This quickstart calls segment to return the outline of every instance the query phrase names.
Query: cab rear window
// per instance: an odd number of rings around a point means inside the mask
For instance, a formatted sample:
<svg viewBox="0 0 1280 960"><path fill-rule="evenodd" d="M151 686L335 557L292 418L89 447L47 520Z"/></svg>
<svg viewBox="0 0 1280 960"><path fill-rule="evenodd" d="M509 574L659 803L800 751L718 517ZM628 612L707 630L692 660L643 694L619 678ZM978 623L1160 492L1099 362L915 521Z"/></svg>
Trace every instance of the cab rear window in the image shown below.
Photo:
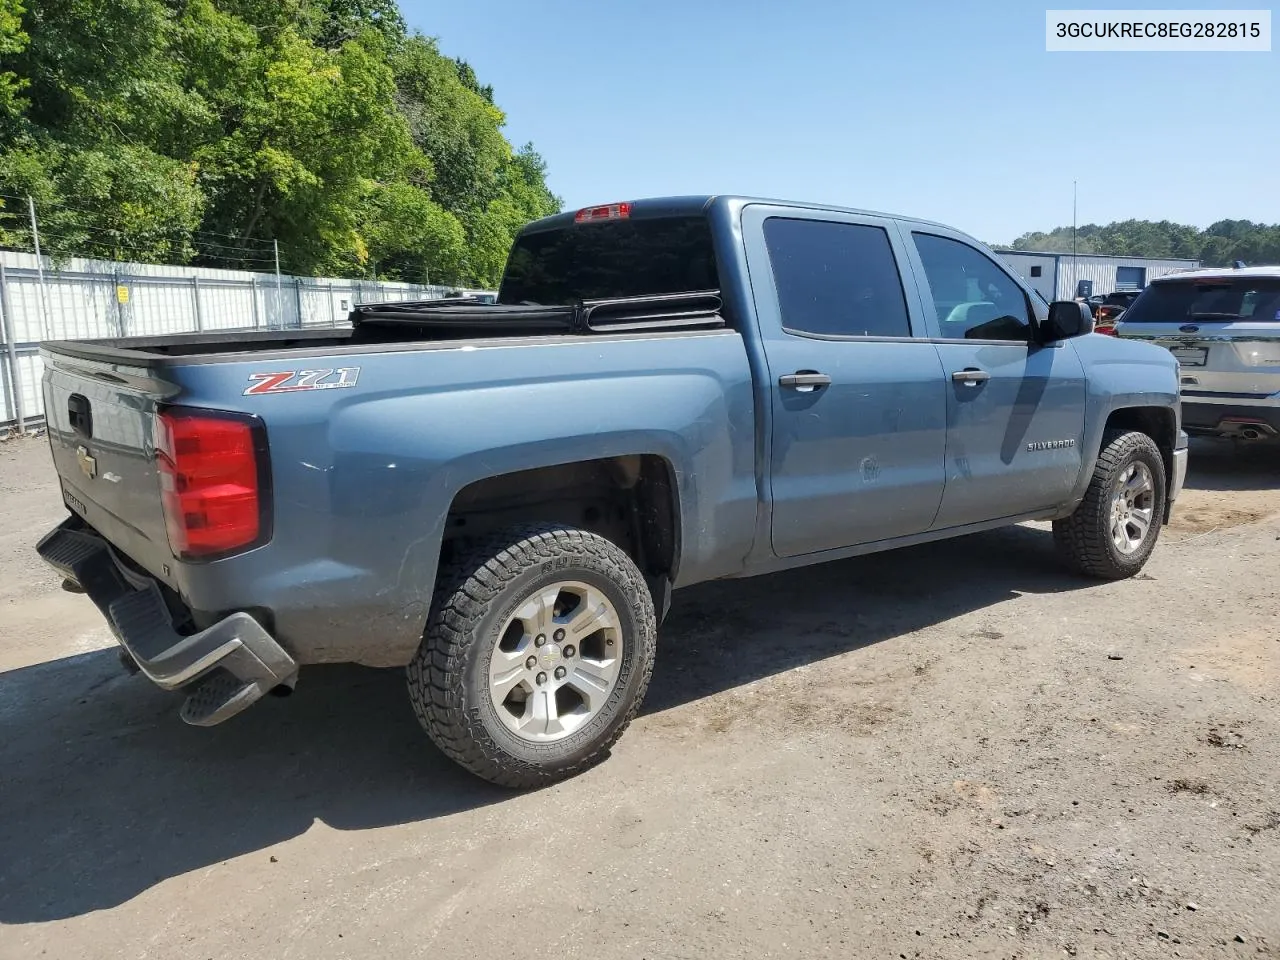
<svg viewBox="0 0 1280 960"><path fill-rule="evenodd" d="M574 224L559 229L523 235L513 245L497 300L504 304L570 305L583 300L620 298L704 291L719 288L713 242L709 223L703 215L615 220Z"/></svg>
<svg viewBox="0 0 1280 960"><path fill-rule="evenodd" d="M1125 324L1143 323L1228 322L1242 320L1257 322L1280 322L1280 277L1239 277L1207 280L1165 281L1150 285L1121 318Z"/></svg>

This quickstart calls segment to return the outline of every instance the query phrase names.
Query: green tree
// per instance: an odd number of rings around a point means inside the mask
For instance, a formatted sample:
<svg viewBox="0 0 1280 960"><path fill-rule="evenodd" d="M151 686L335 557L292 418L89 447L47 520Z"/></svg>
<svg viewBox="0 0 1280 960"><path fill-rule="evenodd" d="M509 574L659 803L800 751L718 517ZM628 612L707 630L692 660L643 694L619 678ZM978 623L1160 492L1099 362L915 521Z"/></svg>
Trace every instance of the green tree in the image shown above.
<svg viewBox="0 0 1280 960"><path fill-rule="evenodd" d="M492 85L481 85L473 68L465 61L459 58L453 61L460 80L466 88L481 96L486 102L494 103L494 97Z"/></svg>
<svg viewBox="0 0 1280 960"><path fill-rule="evenodd" d="M18 0L0 0L0 58L6 58L23 52L30 37L22 29L22 15L25 9ZM0 132L14 133L13 125L25 106L25 101L19 96L29 81L12 70L0 70Z"/></svg>
<svg viewBox="0 0 1280 960"><path fill-rule="evenodd" d="M457 63L440 54L435 40L416 35L408 39L396 55L394 63L399 108L408 121L413 142L433 161L434 175L430 190L437 201L453 212L483 210L500 192L499 178L512 152L500 129L505 119L498 108L461 80Z"/></svg>
<svg viewBox="0 0 1280 960"><path fill-rule="evenodd" d="M458 262L457 281L467 285L495 286L502 271L513 234L523 223L559 210L560 202L545 186L545 164L529 144L515 152L500 131L506 118L492 100L492 89L479 86L469 65L441 55L435 40L414 35L400 49L395 61L398 107L407 120L413 141L433 162L434 176L429 186L433 199L459 219L465 232L466 248Z"/></svg>
<svg viewBox="0 0 1280 960"><path fill-rule="evenodd" d="M361 229L367 243L371 272L388 279L416 282L455 282L462 276L467 252L467 238L461 222L432 199L428 191L407 182L372 186L365 200Z"/></svg>
<svg viewBox="0 0 1280 960"><path fill-rule="evenodd" d="M359 38L365 30L374 29L392 48L402 42L406 35L406 24L394 0L327 0L317 4L315 14L316 26L313 40L323 49L337 49L347 42Z"/></svg>
<svg viewBox="0 0 1280 960"><path fill-rule="evenodd" d="M1244 220L1222 220L1201 231L1194 227L1166 221L1160 222L1129 220L1102 225L1089 224L1079 227L1076 238L1078 252L1139 257L1199 259L1205 266L1224 266L1238 259L1251 264L1280 263L1280 224L1270 225ZM1064 252L1072 250L1072 231L1070 227L1059 227L1049 232L1031 232L1018 237L1007 246L1012 249Z"/></svg>
<svg viewBox="0 0 1280 960"><path fill-rule="evenodd" d="M203 114L200 99L182 88L177 67L167 53L173 26L167 6L156 0L43 0L24 14L23 29L31 40L20 48L10 44L0 66L17 75L24 86L22 115L0 156L0 192L32 196L39 206L49 252L162 260L190 256L189 234L200 222L203 203L192 166L165 150L191 133ZM104 49L118 55L109 70L103 62Z"/></svg>
<svg viewBox="0 0 1280 960"><path fill-rule="evenodd" d="M544 163L529 145L516 151L501 133L505 117L468 63L442 55L436 41L408 32L394 0L43 0L25 10L15 0L0 2L0 193L35 197L52 252L261 267L278 239L284 268L301 273L338 272L485 285L496 283L512 235L524 221L558 210L559 202L546 188ZM12 208L5 208L6 243L22 237Z"/></svg>
<svg viewBox="0 0 1280 960"><path fill-rule="evenodd" d="M201 220L204 203L193 166L129 144L104 145L104 149L84 148L56 142L11 149L0 156L0 177L6 193L31 196L39 208L44 251L53 254L158 262L187 262L195 253L189 239ZM19 231L10 231L25 239L25 226Z"/></svg>
<svg viewBox="0 0 1280 960"><path fill-rule="evenodd" d="M217 131L194 155L212 207L211 227L246 242L255 239L278 238L291 269L334 272L364 265L369 251L358 227L362 218L362 204L372 182L400 180L409 170L425 174L431 166L412 145L405 120L395 111L393 78L376 34L367 33L334 51L319 49L290 28L247 50L218 92Z"/></svg>

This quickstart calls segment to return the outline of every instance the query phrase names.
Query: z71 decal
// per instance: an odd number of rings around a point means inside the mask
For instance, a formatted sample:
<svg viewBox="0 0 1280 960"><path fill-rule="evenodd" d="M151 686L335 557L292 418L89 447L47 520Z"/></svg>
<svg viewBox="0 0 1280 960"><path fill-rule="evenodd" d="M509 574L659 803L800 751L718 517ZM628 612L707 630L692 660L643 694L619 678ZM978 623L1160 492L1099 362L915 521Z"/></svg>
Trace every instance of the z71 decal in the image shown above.
<svg viewBox="0 0 1280 960"><path fill-rule="evenodd" d="M249 374L251 385L243 391L243 396L251 396L317 390L356 387L360 371L359 366L333 369L322 369Z"/></svg>

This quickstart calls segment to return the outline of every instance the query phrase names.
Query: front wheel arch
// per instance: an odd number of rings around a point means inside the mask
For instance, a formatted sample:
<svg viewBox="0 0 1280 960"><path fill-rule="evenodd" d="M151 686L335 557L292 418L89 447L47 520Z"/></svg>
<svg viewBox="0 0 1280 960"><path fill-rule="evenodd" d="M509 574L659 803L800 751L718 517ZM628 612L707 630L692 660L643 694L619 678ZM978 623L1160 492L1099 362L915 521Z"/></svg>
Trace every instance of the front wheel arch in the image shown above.
<svg viewBox="0 0 1280 960"><path fill-rule="evenodd" d="M1105 443L1105 438L1110 432L1134 431L1146 434L1156 445L1163 461L1166 479L1173 477L1175 468L1174 455L1178 438L1178 416L1172 407L1150 405L1119 408L1111 411L1105 423L1102 434L1103 440L1096 454L1100 455ZM1162 521L1168 523L1170 503L1166 499L1166 508Z"/></svg>

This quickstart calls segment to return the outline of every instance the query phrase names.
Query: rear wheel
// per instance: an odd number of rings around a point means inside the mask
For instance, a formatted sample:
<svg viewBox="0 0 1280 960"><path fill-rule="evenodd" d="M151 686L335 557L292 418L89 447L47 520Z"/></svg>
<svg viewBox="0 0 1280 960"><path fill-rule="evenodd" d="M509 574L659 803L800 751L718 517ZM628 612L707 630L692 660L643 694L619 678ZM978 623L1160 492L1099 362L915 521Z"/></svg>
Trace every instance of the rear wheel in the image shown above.
<svg viewBox="0 0 1280 960"><path fill-rule="evenodd" d="M1068 563L1079 572L1102 579L1123 579L1134 575L1142 569L1155 546L1163 520L1167 486L1163 459L1154 441L1148 435L1134 431L1110 431L1105 436L1093 477L1083 500L1072 515L1053 524L1055 542Z"/></svg>
<svg viewBox="0 0 1280 960"><path fill-rule="evenodd" d="M638 710L652 670L657 627L650 593L639 570L623 550L594 533L553 525L525 525L475 544L441 577L422 644L407 672L412 706L430 737L446 755L482 778L510 787L534 787L570 776L603 759Z"/></svg>

